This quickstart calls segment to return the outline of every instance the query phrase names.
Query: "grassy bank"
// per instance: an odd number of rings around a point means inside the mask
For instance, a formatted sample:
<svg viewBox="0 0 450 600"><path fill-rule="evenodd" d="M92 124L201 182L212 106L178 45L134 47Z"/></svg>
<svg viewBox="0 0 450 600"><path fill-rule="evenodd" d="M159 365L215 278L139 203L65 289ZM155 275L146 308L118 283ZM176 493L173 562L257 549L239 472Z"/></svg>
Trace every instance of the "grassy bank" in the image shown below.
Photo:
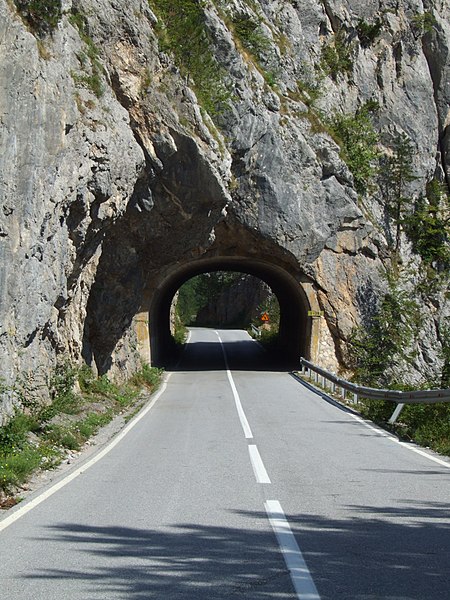
<svg viewBox="0 0 450 600"><path fill-rule="evenodd" d="M391 402L366 400L362 398L357 408L362 415L394 433L406 441L412 441L422 446L430 448L443 455L450 456L450 403L423 404L409 404L404 407L396 423L392 425L387 422L392 414L396 405Z"/></svg>
<svg viewBox="0 0 450 600"><path fill-rule="evenodd" d="M66 457L69 452L79 451L88 439L117 415L123 413L129 418L144 402L145 395L155 390L160 384L162 371L145 365L124 384L118 385L109 380L107 376L95 377L89 368L75 369L68 365L62 365L56 369L48 384L52 402L45 406L32 402L22 411L18 410L6 426L0 428L0 508L7 508L15 504L19 499L21 488L37 470L56 468Z"/></svg>

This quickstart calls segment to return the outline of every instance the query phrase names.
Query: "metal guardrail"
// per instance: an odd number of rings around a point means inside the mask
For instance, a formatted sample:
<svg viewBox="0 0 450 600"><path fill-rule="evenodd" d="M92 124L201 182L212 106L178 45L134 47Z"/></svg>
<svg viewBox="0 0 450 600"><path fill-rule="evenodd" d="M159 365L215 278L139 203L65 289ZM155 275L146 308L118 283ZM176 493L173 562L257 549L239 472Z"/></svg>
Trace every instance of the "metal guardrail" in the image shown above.
<svg viewBox="0 0 450 600"><path fill-rule="evenodd" d="M383 389L370 388L352 383L322 368L315 365L304 358L300 358L303 373L308 372L311 379L311 373L315 373L315 382L320 384L319 377L322 377L322 385L326 388L326 381L330 381L332 391L335 392L337 388L341 388L341 396L345 399L347 396L347 392L351 392L353 396L353 400L356 404L361 397L373 400L385 400L397 403L397 406L388 422L394 424L405 404L416 404L446 402L450 402L450 389L425 390L413 391L402 391Z"/></svg>
<svg viewBox="0 0 450 600"><path fill-rule="evenodd" d="M256 325L251 324L251 326L250 326L252 331L256 337L260 337L261 336L261 332L260 329L255 326Z"/></svg>

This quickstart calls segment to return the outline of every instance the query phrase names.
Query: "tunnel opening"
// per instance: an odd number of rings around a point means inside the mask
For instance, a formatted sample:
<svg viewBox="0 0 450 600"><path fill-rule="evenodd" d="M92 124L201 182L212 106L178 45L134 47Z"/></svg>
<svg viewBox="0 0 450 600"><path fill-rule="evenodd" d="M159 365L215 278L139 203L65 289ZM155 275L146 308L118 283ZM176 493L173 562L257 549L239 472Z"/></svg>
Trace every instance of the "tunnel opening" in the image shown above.
<svg viewBox="0 0 450 600"><path fill-rule="evenodd" d="M268 285L260 279L252 275L245 273L233 271L210 271L192 277L181 286L173 299L171 308L172 320L172 326L177 337L177 326L181 329L191 326L227 329L258 329L255 335L264 331L278 335L279 323L279 303L276 296Z"/></svg>
<svg viewBox="0 0 450 600"><path fill-rule="evenodd" d="M310 304L301 281L280 266L260 261L250 260L235 258L219 258L198 260L188 264L176 266L161 282L157 289L153 291L149 315L151 361L153 365L169 368L173 365L177 357L178 347L173 337L171 327L171 309L178 290L187 282L197 276L213 272L238 273L253 276L266 284L277 298L279 309L279 327L276 348L278 362L288 369L298 367L300 356L310 357L311 335L311 320L308 315Z"/></svg>

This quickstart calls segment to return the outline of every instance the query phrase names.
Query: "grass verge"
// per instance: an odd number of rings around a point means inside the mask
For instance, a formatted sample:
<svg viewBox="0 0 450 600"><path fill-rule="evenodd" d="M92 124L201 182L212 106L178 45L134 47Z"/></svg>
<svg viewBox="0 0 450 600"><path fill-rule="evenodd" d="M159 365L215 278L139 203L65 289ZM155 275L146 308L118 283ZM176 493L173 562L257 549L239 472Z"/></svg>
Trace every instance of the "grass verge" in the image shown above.
<svg viewBox="0 0 450 600"><path fill-rule="evenodd" d="M133 414L142 406L144 394L156 390L162 378L162 370L145 365L124 384L119 385L109 380L107 376L95 377L89 368L75 369L68 365L60 365L55 371L50 379L48 386L52 401L49 405L43 406L34 403L22 412L18 410L8 424L0 428L0 508L9 508L19 501L20 492L36 471L55 468L65 459L70 452L79 451L89 438L96 434L100 428L106 425L117 415L122 413L127 419L128 413Z"/></svg>

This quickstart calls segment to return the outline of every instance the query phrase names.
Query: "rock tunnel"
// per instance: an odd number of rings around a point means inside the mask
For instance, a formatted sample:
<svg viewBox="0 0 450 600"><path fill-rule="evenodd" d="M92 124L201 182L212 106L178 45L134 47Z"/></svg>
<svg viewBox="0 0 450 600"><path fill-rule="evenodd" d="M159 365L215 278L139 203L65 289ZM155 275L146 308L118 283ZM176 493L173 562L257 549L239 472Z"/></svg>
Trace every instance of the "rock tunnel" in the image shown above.
<svg viewBox="0 0 450 600"><path fill-rule="evenodd" d="M150 258L159 255L154 248L150 256L143 236L118 236L110 240L105 247L87 307L83 345L83 357L88 364L95 365L99 373L107 373L115 364L122 370L128 360L126 352L120 359L120 349L128 331L134 331L138 353L143 360L155 366L169 366L173 360L176 347L170 331L170 309L174 296L183 283L199 274L214 271L236 271L255 276L265 282L277 297L280 307L280 328L277 352L279 361L290 368L297 365L301 355L315 361L318 352L320 320L310 315L320 311L314 285L290 255L260 235L241 226L222 222L215 229L215 241L207 248L179 252L164 264L151 265ZM159 253L161 260L170 256Z"/></svg>
<svg viewBox="0 0 450 600"><path fill-rule="evenodd" d="M145 343L146 332L141 330L140 338L145 352L150 351L152 365L165 366L173 354L174 344L170 329L170 307L175 294L184 282L199 274L218 270L225 271L235 271L253 275L268 284L278 299L280 306L280 326L278 355L284 365L292 367L298 364L299 356L311 357L314 334L313 320L309 314L314 300L309 292L307 282L300 282L290 273L276 265L264 261L239 257L213 257L191 262L175 267L161 282L153 293L148 312L149 342ZM141 322L145 323L145 315Z"/></svg>

